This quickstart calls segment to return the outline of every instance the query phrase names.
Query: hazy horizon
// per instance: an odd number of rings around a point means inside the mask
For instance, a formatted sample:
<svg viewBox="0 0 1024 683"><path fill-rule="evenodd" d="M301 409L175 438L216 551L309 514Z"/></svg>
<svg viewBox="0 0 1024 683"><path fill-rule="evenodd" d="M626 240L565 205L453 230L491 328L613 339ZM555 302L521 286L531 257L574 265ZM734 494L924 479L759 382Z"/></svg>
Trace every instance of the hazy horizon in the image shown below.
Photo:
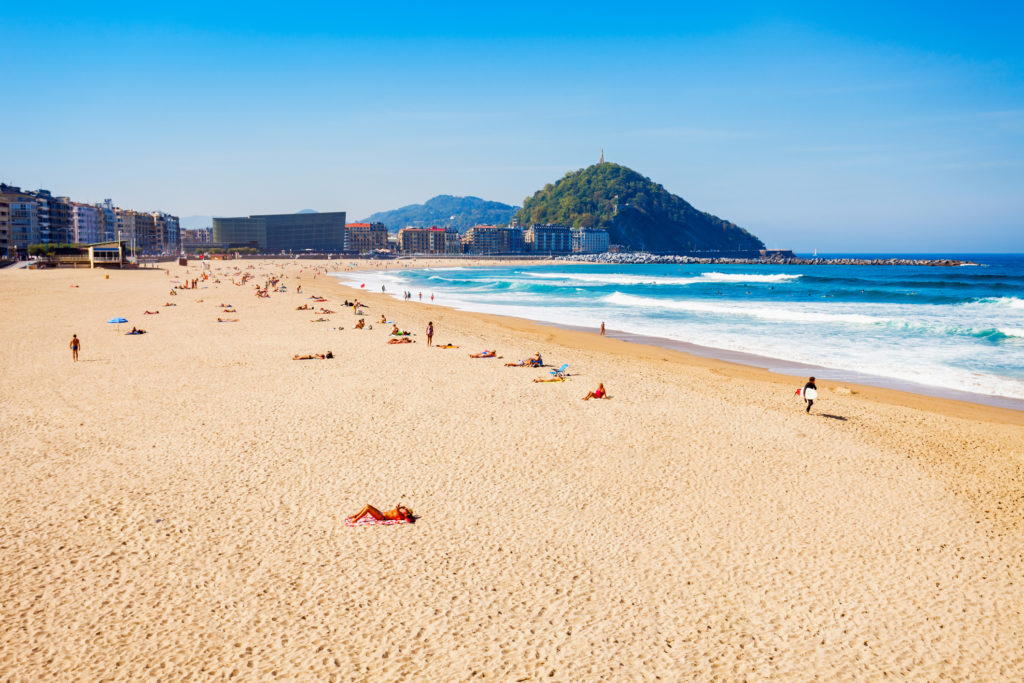
<svg viewBox="0 0 1024 683"><path fill-rule="evenodd" d="M969 5L917 10L870 3L837 11L808 2L764 9L757 3L733 3L726 7L629 8L605 3L518 6L515 13L474 5L462 10L397 3L385 9L306 3L283 12L270 2L216 7L190 2L152 8L118 3L99 9L59 2L5 9L4 52L11 81L0 116L8 135L0 162L0 181L92 202L109 197L120 206L192 216L230 216L299 211L346 211L352 221L447 193L515 204L566 173L605 159L635 169L702 210L747 228L771 247L824 252L1024 252L1024 50L1017 35L1024 13L1018 6L982 12Z"/></svg>

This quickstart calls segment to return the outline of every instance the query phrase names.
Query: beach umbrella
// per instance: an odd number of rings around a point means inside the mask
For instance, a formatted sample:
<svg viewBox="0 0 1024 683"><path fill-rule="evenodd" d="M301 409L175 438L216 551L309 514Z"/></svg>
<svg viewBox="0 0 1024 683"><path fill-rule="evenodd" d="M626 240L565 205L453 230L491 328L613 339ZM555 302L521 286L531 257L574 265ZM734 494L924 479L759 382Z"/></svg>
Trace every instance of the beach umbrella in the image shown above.
<svg viewBox="0 0 1024 683"><path fill-rule="evenodd" d="M117 324L118 326L117 330L119 334L119 332L121 323L126 323L128 322L125 318L121 317L114 317L107 321L108 324Z"/></svg>

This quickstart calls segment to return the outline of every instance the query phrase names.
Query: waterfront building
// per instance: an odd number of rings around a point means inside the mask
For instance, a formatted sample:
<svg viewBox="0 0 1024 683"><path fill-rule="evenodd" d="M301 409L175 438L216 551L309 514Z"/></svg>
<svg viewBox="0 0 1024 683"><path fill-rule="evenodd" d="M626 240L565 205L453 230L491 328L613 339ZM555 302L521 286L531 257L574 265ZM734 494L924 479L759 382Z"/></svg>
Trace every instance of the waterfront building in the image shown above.
<svg viewBox="0 0 1024 683"><path fill-rule="evenodd" d="M568 253L572 251L572 232L569 227L563 226L551 225L535 226L527 229L525 237L527 248L531 251L539 253Z"/></svg>
<svg viewBox="0 0 1024 683"><path fill-rule="evenodd" d="M111 199L107 198L101 203L95 205L102 215L103 227L103 233L102 240L109 241L116 239L118 229L116 208L113 205Z"/></svg>
<svg viewBox="0 0 1024 683"><path fill-rule="evenodd" d="M0 183L0 194L8 208L7 231L7 254L26 256L28 245L40 242L38 212L38 202L29 192L22 192L20 188Z"/></svg>
<svg viewBox="0 0 1024 683"><path fill-rule="evenodd" d="M477 254L503 254L520 253L524 251L524 240L523 231L517 227L503 227L487 225L479 225L470 227L463 239L464 250L468 253Z"/></svg>
<svg viewBox="0 0 1024 683"><path fill-rule="evenodd" d="M5 257L8 255L9 235L10 213L10 201L2 194L0 194L0 257Z"/></svg>
<svg viewBox="0 0 1024 683"><path fill-rule="evenodd" d="M345 250L345 212L325 213L312 213L257 215L246 217L214 218L212 229L213 241L217 244L255 247L264 252L301 251L338 252Z"/></svg>
<svg viewBox="0 0 1024 683"><path fill-rule="evenodd" d="M572 230L572 253L603 253L608 251L609 245L609 235L607 230L596 228L577 228Z"/></svg>
<svg viewBox="0 0 1024 683"><path fill-rule="evenodd" d="M114 210L116 214L117 240L124 240L130 249L137 249L136 218L136 212L132 210L118 208ZM131 251L131 256L135 257L135 252Z"/></svg>
<svg viewBox="0 0 1024 683"><path fill-rule="evenodd" d="M72 206L73 234L73 243L80 244L98 243L104 239L103 215L99 208L93 205L74 202Z"/></svg>
<svg viewBox="0 0 1024 683"><path fill-rule="evenodd" d="M152 215L156 225L156 232L160 240L160 249L161 253L177 253L180 248L180 229L178 217L162 212L154 212Z"/></svg>
<svg viewBox="0 0 1024 683"><path fill-rule="evenodd" d="M181 231L181 244L195 245L212 244L212 228L203 228L201 229L186 229Z"/></svg>
<svg viewBox="0 0 1024 683"><path fill-rule="evenodd" d="M388 249L388 235L384 223L350 223L345 225L345 242L344 251L354 253L367 253L375 251Z"/></svg>
<svg viewBox="0 0 1024 683"><path fill-rule="evenodd" d="M462 247L457 229L452 227L442 228L435 225L428 228L421 228L407 227L400 230L398 236L398 243L399 251L404 254L456 254L461 253Z"/></svg>

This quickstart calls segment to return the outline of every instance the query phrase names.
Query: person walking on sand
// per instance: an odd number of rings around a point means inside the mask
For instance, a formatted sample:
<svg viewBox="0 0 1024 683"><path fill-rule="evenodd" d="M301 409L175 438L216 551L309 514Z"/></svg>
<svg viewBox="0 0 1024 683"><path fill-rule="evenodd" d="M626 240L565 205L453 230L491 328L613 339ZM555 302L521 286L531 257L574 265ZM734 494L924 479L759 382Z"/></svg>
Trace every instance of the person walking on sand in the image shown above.
<svg viewBox="0 0 1024 683"><path fill-rule="evenodd" d="M72 352L73 362L77 362L79 353L80 345L80 341L75 333L72 338L70 342L70 348Z"/></svg>
<svg viewBox="0 0 1024 683"><path fill-rule="evenodd" d="M432 339L434 332L432 321L429 321L426 330L427 343L428 347L432 346Z"/></svg>
<svg viewBox="0 0 1024 683"><path fill-rule="evenodd" d="M605 323L602 321L600 325L600 336L605 336Z"/></svg>
<svg viewBox="0 0 1024 683"><path fill-rule="evenodd" d="M815 377L811 376L808 381L804 386L802 392L803 397L806 403L806 411L808 414L817 396L817 390L815 382Z"/></svg>

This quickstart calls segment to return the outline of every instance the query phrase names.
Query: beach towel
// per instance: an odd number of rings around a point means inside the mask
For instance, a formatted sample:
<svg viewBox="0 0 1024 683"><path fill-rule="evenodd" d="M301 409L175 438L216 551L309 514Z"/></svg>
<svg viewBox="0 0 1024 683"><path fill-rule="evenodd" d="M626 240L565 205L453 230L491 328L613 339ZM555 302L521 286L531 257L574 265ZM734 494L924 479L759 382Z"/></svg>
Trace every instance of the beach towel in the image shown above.
<svg viewBox="0 0 1024 683"><path fill-rule="evenodd" d="M409 520L404 519L400 520L377 520L368 515L357 522L354 522L350 520L345 520L345 526L352 527L371 525L392 525L409 523Z"/></svg>

